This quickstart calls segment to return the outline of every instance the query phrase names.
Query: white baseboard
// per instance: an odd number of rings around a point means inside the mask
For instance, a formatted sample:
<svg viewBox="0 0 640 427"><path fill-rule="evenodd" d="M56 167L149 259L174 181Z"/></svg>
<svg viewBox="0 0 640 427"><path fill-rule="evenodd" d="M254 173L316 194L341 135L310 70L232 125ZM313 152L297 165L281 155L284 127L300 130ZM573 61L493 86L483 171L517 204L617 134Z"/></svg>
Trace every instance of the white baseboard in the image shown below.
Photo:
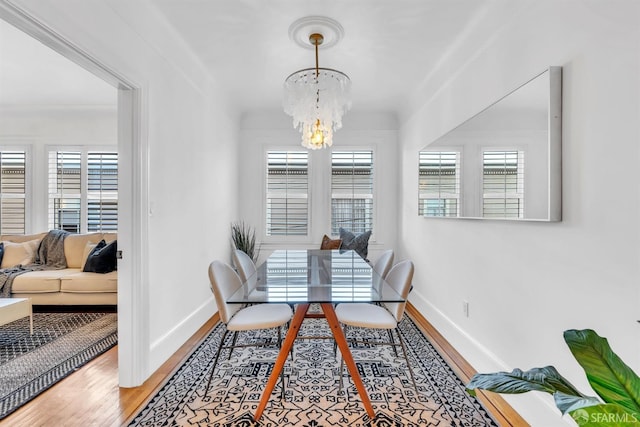
<svg viewBox="0 0 640 427"><path fill-rule="evenodd" d="M416 290L411 295L410 302L438 331L460 354L469 363L476 369L481 372L510 371L515 368L509 366L481 343L454 322L435 306L428 301ZM501 395L531 426L557 427L576 426L575 422L566 417L562 417L556 407L551 396L541 392L531 392L520 395Z"/></svg>
<svg viewBox="0 0 640 427"><path fill-rule="evenodd" d="M212 310L215 306L213 299L213 295L207 299L193 312L165 334L150 344L149 361L149 372L154 372L178 350L185 342L190 337L211 318L213 314Z"/></svg>

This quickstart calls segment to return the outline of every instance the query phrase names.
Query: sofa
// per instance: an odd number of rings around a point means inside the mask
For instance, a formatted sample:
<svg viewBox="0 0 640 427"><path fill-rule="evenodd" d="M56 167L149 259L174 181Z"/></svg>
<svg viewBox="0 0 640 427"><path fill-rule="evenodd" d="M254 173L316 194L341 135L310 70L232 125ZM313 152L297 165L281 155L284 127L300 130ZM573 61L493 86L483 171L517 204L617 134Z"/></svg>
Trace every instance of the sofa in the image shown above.
<svg viewBox="0 0 640 427"><path fill-rule="evenodd" d="M31 298L33 305L117 305L117 270L106 273L87 272L83 271L86 262L90 255L96 252L95 247L104 239L106 243L113 242L117 237L116 233L89 233L85 234L68 234L64 239L64 257L66 261L66 268L27 272L14 277L10 297ZM3 246L2 269L10 268L17 263L24 265L28 264L28 257L33 263L33 255L38 249L38 244L47 234L46 232L32 235L4 235L0 236Z"/></svg>

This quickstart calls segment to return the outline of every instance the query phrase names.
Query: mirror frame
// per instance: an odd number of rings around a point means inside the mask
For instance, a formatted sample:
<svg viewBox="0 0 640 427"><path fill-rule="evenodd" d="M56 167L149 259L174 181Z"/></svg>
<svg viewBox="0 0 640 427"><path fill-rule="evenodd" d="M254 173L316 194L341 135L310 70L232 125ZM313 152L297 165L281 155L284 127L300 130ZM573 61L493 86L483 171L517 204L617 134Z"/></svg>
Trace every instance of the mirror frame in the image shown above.
<svg viewBox="0 0 640 427"><path fill-rule="evenodd" d="M418 215L427 218L445 218L520 221L555 222L562 221L562 66L551 66L498 100L444 134L432 141L419 151L419 158L421 153L432 151L428 149L492 107L543 75L548 72L548 84L545 88L548 96L547 121L547 194L546 217L534 218L508 218L473 216L461 216L458 204L458 216L430 216L421 214L419 209ZM420 188L418 188L418 203L421 204ZM418 178L420 182L420 172Z"/></svg>

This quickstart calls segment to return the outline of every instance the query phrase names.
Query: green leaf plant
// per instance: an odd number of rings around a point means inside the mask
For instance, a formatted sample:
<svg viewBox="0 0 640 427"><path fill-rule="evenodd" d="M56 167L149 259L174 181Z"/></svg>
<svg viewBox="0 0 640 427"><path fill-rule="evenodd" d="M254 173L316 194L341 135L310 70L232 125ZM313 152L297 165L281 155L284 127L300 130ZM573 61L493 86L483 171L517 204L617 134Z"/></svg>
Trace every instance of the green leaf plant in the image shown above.
<svg viewBox="0 0 640 427"><path fill-rule="evenodd" d="M231 224L231 237L235 248L243 251L256 263L259 256L259 248L256 247L256 234L254 228L242 222L236 222Z"/></svg>
<svg viewBox="0 0 640 427"><path fill-rule="evenodd" d="M600 337L594 330L586 330L568 330L564 332L564 339L573 355L584 370L591 386L600 398L582 394L552 366L531 369L526 372L516 368L511 372L481 373L475 375L467 385L467 391L474 396L476 389L508 394L517 394L533 391L542 391L553 395L557 407L563 415L570 414L574 421L581 427L607 426L614 427L640 427L640 378L612 350L606 338Z"/></svg>

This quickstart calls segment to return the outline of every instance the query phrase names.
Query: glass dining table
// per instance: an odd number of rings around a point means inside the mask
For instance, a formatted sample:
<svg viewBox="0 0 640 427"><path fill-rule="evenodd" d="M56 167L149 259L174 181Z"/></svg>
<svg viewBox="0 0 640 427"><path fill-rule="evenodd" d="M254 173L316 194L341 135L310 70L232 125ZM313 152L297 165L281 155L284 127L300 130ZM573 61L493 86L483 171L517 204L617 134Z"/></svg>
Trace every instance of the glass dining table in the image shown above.
<svg viewBox="0 0 640 427"><path fill-rule="evenodd" d="M376 273L369 264L353 251L329 250L276 250L258 267L256 272L228 299L228 303L286 303L295 306L295 311L286 336L282 344L273 369L269 377L254 416L255 422L260 419L278 379L304 319L310 317L321 317L325 318L335 340L369 417L373 419L375 414L367 392L362 382L345 337L334 310L335 305L344 302L355 303L404 302L403 298ZM310 304L319 304L323 313L309 313Z"/></svg>

